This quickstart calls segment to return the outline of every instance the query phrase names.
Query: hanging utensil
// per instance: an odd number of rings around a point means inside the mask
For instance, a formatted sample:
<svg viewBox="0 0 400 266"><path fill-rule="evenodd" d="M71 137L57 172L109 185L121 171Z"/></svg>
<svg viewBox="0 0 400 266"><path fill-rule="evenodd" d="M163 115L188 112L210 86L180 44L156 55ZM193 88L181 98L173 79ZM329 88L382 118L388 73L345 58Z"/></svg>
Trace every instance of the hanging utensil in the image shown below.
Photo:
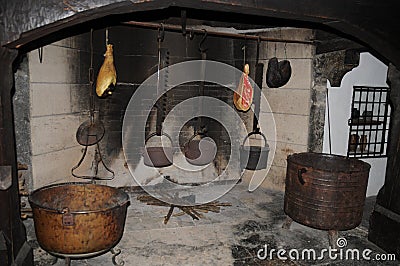
<svg viewBox="0 0 400 266"><path fill-rule="evenodd" d="M260 132L258 121L260 111L261 93L263 77L263 71L264 65L261 63L259 63L259 54L260 38L257 44L256 65L255 78L255 82L259 88L254 92L254 102L253 125L253 130L246 137L240 147L240 163L241 169L256 170L265 169L267 166L268 155L270 150L265 136L264 134ZM251 135L259 135L263 138L264 142L264 146L245 146L245 142Z"/></svg>
<svg viewBox="0 0 400 266"><path fill-rule="evenodd" d="M163 92L162 96L160 100L160 104L156 104L155 106L157 109L156 127L156 131L150 134L145 140L145 145L143 154L144 164L148 166L155 167L164 167L172 165L173 159L173 155L174 151L172 138L166 133L162 131L162 124L164 120L166 111L167 97L166 92L166 88L168 80L168 69L165 69L161 74L160 70L169 66L169 51L165 48L161 48L161 43L164 39L164 29L162 23L159 29L157 38L158 46L158 53L157 76L157 95L159 95L160 88L163 87ZM170 147L158 146L150 146L146 145L151 138L156 136L160 137L165 136L169 139L171 145Z"/></svg>
<svg viewBox="0 0 400 266"><path fill-rule="evenodd" d="M89 102L89 119L81 124L78 129L76 135L76 139L79 144L85 147L83 154L81 158L77 164L71 170L71 174L75 177L79 178L86 179L110 180L114 178L114 172L104 163L103 158L99 144L103 137L105 133L105 129L103 123L95 118L95 103L93 89L94 91L93 50L93 30L92 28L90 37L91 57L89 72L89 81L90 85ZM96 144L95 157L92 166L94 171L94 175L79 175L74 172L80 167L87 153L88 147ZM98 167L100 162L106 170L112 175L108 177L98 177Z"/></svg>
<svg viewBox="0 0 400 266"><path fill-rule="evenodd" d="M145 141L145 148L143 153L144 163L145 165L153 167L164 167L172 165L174 149L172 145L173 144L172 139L166 132L161 133L161 136L166 136L169 140L171 144L171 146L170 147L158 146L150 147L152 146L146 146L147 142L153 137L157 135L156 131L147 137Z"/></svg>
<svg viewBox="0 0 400 266"><path fill-rule="evenodd" d="M195 131L193 136L185 143L184 147L184 151L185 157L188 162L193 165L202 166L211 163L214 159L217 151L217 147L213 139L207 136L207 127L202 122L201 116L199 116L197 122L197 127ZM206 52L209 48L204 48L203 45L207 37L207 32L204 28L204 34L202 39L199 44L199 50L201 54L202 62L201 74L202 78L199 85L199 113L202 114L203 105L202 96L204 96L204 90L205 68ZM201 139L194 139L198 137Z"/></svg>
<svg viewBox="0 0 400 266"><path fill-rule="evenodd" d="M267 166L268 155L270 150L266 138L264 134L258 131L259 132L250 132L246 137L240 147L240 163L241 169L256 170L265 169ZM256 134L261 135L264 141L264 146L250 146L245 145L246 140L251 136Z"/></svg>

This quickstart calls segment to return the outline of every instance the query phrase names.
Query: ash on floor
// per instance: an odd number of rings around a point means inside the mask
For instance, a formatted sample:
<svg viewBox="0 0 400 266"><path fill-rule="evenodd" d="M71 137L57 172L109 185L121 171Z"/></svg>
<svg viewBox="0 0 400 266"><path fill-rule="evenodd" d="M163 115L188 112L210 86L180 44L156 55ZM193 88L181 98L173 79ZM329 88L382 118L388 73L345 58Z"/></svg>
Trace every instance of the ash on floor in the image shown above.
<svg viewBox="0 0 400 266"><path fill-rule="evenodd" d="M387 254L382 250L367 240L367 230L369 214L372 210L375 198L367 199L364 218L360 226L352 230L340 232L339 236L346 240L347 244L342 250L342 261L339 253L337 259L330 259L329 254L325 253L321 257L321 251L329 246L327 232L310 228L294 222L289 230L281 228L286 217L283 210L283 193L262 189L249 193L245 184L240 184L218 201L232 203L232 206L222 207L220 213L207 212L201 220L194 220L188 215L172 217L166 225L162 222L168 211L168 207L150 206L137 200L138 191L134 190L129 192L131 201L128 211L123 237L117 247L122 250L121 255L117 256L117 262L123 260L126 265L272 265L376 265L377 261L367 261L362 258L362 251L368 249L372 252L368 255L373 259L376 254ZM65 265L63 258L55 261L53 257L40 248L35 238L32 219L28 219L26 223L29 241L34 249L35 265ZM99 266L112 265L112 254L109 252L102 255L88 259L72 260L70 265L88 265ZM356 249L360 252L360 260L346 259L346 251ZM302 251L311 249L316 251L316 259L309 257L307 250L302 260ZM289 257L290 251L293 258L298 255L294 250L298 250L299 260L281 259L280 257ZM386 261L383 265L399 265L399 261ZM285 250L286 254L277 254L278 249ZM268 256L272 251L272 257Z"/></svg>

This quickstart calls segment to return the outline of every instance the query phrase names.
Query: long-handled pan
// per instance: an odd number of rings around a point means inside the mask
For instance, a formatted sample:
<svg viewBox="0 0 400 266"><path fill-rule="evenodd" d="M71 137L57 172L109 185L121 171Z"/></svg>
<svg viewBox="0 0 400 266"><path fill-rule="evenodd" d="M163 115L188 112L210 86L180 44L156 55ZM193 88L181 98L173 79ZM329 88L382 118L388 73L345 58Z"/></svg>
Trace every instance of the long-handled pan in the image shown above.
<svg viewBox="0 0 400 266"><path fill-rule="evenodd" d="M184 151L185 157L188 162L193 165L201 166L206 165L210 163L214 160L217 150L216 144L213 139L207 136L207 126L202 123L202 119L200 115L197 122L197 128L195 132L191 138L185 143L184 147ZM199 49L203 61L202 70L202 77L205 77L205 67L206 53L207 49L202 47L202 45L207 37L207 33L204 29L204 35L199 45ZM202 113L203 104L202 99L203 94L204 96L204 81L200 81L199 90L199 103L200 113ZM199 139L195 138L199 137Z"/></svg>
<svg viewBox="0 0 400 266"><path fill-rule="evenodd" d="M160 29L157 40L158 40L158 53L157 86L157 95L161 86L164 88L164 93L161 99L161 103L154 106L157 108L156 128L156 132L149 134L145 140L145 145L143 153L144 164L148 166L155 167L164 167L172 165L173 161L173 155L174 151L172 138L166 133L162 131L162 125L165 115L166 101L166 97L165 88L167 83L168 73L167 69L163 72L165 76L160 77L161 72L160 71L163 67L168 67L169 63L169 53L167 49L161 47L161 43L164 38L164 31ZM170 145L165 147L163 145L159 146L149 146L148 142L152 137L160 136L160 142L163 135L169 139ZM161 81L163 82L163 86L160 85Z"/></svg>

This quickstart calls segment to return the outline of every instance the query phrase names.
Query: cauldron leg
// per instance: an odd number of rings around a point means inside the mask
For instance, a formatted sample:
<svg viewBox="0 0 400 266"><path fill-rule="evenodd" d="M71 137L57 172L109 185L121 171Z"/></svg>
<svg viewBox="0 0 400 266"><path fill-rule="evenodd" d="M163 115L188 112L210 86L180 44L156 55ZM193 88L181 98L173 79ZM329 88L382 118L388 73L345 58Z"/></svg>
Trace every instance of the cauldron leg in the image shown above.
<svg viewBox="0 0 400 266"><path fill-rule="evenodd" d="M331 248L335 249L337 248L338 232L337 230L329 230L328 232L329 244Z"/></svg>
<svg viewBox="0 0 400 266"><path fill-rule="evenodd" d="M121 250L118 248L113 248L109 251L113 254L112 259L112 263L115 265L119 266L123 266L125 264L123 260L120 260L120 262L117 262L117 258L116 257L121 254Z"/></svg>
<svg viewBox="0 0 400 266"><path fill-rule="evenodd" d="M286 218L282 226L283 229L290 229L291 225L293 221L293 219L288 216L286 216Z"/></svg>
<svg viewBox="0 0 400 266"><path fill-rule="evenodd" d="M52 265L53 265L57 263L58 259L58 257L54 256L52 256L51 266Z"/></svg>
<svg viewBox="0 0 400 266"><path fill-rule="evenodd" d="M66 266L70 266L71 260L69 257L65 257L65 264Z"/></svg>

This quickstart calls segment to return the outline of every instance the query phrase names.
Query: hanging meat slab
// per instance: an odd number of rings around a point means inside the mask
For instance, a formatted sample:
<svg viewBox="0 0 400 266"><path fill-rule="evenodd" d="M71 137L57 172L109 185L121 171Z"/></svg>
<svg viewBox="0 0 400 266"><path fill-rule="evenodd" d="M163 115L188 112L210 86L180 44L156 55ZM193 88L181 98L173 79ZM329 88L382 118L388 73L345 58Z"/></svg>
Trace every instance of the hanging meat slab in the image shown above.
<svg viewBox="0 0 400 266"><path fill-rule="evenodd" d="M103 64L100 69L97 79L96 86L96 92L97 96L102 97L106 97L107 95L111 95L114 88L116 84L116 70L114 65L113 50L113 45L111 44L107 44L107 47Z"/></svg>
<svg viewBox="0 0 400 266"><path fill-rule="evenodd" d="M249 65L245 64L243 73L236 91L234 94L233 101L236 108L240 111L241 111L245 112L249 110L252 103L253 97L253 89L250 82L249 77Z"/></svg>

